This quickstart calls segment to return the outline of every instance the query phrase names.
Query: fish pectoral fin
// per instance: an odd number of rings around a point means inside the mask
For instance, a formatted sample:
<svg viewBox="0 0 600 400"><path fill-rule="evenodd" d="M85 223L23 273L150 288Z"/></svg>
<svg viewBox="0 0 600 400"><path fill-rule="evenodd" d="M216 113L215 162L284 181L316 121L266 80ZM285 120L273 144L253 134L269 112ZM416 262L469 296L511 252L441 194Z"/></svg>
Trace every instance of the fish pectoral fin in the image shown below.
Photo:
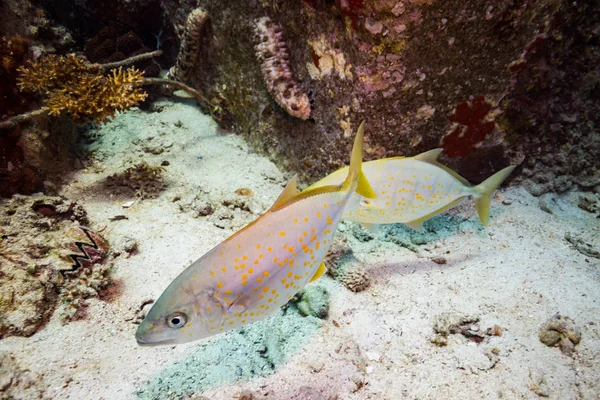
<svg viewBox="0 0 600 400"><path fill-rule="evenodd" d="M422 233L424 232L423 225L424 220L420 219L420 220L411 221L404 224L406 225L412 229Z"/></svg>
<svg viewBox="0 0 600 400"><path fill-rule="evenodd" d="M378 224L366 223L361 223L361 226L371 233L374 234L378 232Z"/></svg>
<svg viewBox="0 0 600 400"><path fill-rule="evenodd" d="M275 202L271 208L271 210L277 209L281 207L286 204L296 196L298 192L296 183L297 181L297 175L294 175L293 177L286 186Z"/></svg>
<svg viewBox="0 0 600 400"><path fill-rule="evenodd" d="M321 263L315 274L313 276L309 282L310 283L315 281L321 277L327 270L326 265L325 267L324 263Z"/></svg>

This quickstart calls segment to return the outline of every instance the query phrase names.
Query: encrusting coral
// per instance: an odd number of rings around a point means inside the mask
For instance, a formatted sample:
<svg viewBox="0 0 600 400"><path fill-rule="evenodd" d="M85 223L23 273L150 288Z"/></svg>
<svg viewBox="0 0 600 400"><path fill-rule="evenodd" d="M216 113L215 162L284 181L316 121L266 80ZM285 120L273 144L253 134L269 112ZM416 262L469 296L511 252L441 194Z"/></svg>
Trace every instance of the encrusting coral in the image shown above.
<svg viewBox="0 0 600 400"><path fill-rule="evenodd" d="M115 116L116 112L126 110L144 100L147 94L138 87L143 83L143 75L133 67L124 71L121 67L112 71L112 75L104 76L96 65L86 63L84 59L74 54L63 56L49 55L31 63L28 68L20 67L19 86L21 90L39 93L46 97L44 106L51 115L69 114L76 121L87 119L96 122L104 122Z"/></svg>
<svg viewBox="0 0 600 400"><path fill-rule="evenodd" d="M292 68L289 59L289 51L283 37L283 33L280 26L275 23L268 17L263 17L255 21L255 33L257 44L255 47L257 57L261 64L261 68L266 86L270 94L281 107L289 114L304 120L309 119L311 111L309 98L300 88L295 80Z"/></svg>

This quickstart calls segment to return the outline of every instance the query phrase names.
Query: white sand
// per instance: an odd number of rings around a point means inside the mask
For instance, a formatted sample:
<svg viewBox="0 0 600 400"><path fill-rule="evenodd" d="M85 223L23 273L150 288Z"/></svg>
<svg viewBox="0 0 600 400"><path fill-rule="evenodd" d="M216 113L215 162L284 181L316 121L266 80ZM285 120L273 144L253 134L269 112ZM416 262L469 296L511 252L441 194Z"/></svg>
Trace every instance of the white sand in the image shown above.
<svg viewBox="0 0 600 400"><path fill-rule="evenodd" d="M144 299L158 297L167 285L190 263L256 217L274 201L288 178L268 160L253 153L239 136L217 132L214 123L192 106L161 101L162 113L131 112L99 129L101 139L91 145L100 161L75 174L61 194L82 204L99 231L117 248L126 236L138 241L138 253L114 259L114 276L123 293L111 303L91 299L87 318L62 326L56 314L48 325L30 338L11 337L0 341L0 351L15 354L21 368L42 376L47 399L129 399L138 397L176 398L196 388L197 394L216 399L230 399L245 390L262 399L426 399L537 398L543 393L554 399L600 399L600 260L579 253L564 238L566 232L581 234L594 247L600 246L598 218L576 207L577 194L565 195L553 204L554 215L541 210L536 199L520 188L509 189L494 200L490 227L482 230L470 202L433 221L428 243L418 246L417 254L398 244L418 237L400 226L381 230L379 239L365 241L360 227L344 222L338 234L347 236L356 257L363 262L373 283L365 292L353 293L327 275L318 282L331 293L330 316L323 322L291 311L243 330L180 346L139 348L134 337L136 326L131 320ZM98 189L97 182L141 159L154 166L168 159L165 175L170 186L156 199L142 200L124 209L125 200L112 199ZM451 311L478 316L482 331L496 324L502 328L503 335L488 337L478 344L461 335L451 335L445 348L432 344L434 318L442 313ZM572 318L584 337L571 358L539 342L538 328L557 312ZM221 205L209 217L194 217L194 205L182 211L178 205L204 201L219 204L239 188L250 188L255 194L248 202L254 213L237 209L229 212ZM430 259L442 255L448 262L439 266ZM128 220L110 221L115 215L126 215ZM158 156L144 151L165 148ZM500 198L513 200L512 205L502 205Z"/></svg>

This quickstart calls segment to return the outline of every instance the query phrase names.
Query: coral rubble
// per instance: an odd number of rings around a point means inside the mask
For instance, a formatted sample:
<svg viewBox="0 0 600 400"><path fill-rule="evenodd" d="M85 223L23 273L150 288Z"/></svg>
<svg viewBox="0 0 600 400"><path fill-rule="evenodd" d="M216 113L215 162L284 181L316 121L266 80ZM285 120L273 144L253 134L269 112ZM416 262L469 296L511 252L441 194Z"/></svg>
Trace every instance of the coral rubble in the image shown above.
<svg viewBox="0 0 600 400"><path fill-rule="evenodd" d="M539 340L546 345L550 347L554 347L558 346L563 353L570 356L573 354L576 345L580 343L582 336L579 328L577 328L573 320L567 317L556 314L542 325L539 332Z"/></svg>
<svg viewBox="0 0 600 400"><path fill-rule="evenodd" d="M291 64L289 58L289 52L283 34L281 27L275 23L268 17L263 17L255 21L255 33L257 44L255 47L257 57L261 64L261 68L266 86L270 94L281 107L289 114L304 120L309 119L311 111L310 104L308 97L300 88L295 80Z"/></svg>

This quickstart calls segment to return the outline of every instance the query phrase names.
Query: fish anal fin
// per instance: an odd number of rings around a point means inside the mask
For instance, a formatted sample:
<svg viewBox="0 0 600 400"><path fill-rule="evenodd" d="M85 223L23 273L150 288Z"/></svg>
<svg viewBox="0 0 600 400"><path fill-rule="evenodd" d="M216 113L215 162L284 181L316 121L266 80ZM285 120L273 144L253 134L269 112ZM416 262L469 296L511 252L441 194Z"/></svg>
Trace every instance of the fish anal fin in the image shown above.
<svg viewBox="0 0 600 400"><path fill-rule="evenodd" d="M371 199L376 198L376 195L365 175L362 171L361 171L359 175L357 188L356 191L358 194L366 198L370 198Z"/></svg>
<svg viewBox="0 0 600 400"><path fill-rule="evenodd" d="M294 175L292 179L288 183L271 208L272 210L280 208L286 204L296 196L298 192L296 184L297 180L297 175Z"/></svg>
<svg viewBox="0 0 600 400"><path fill-rule="evenodd" d="M361 223L361 226L371 233L375 234L378 230L378 224L364 223L365 222Z"/></svg>
<svg viewBox="0 0 600 400"><path fill-rule="evenodd" d="M418 219L420 220L411 221L404 224L406 225L412 229L422 233L424 232L423 225L424 220L422 219Z"/></svg>
<svg viewBox="0 0 600 400"><path fill-rule="evenodd" d="M437 160L439 156L443 151L443 148L437 148L425 152L418 155L414 157L413 158L420 161L432 164L437 165L438 161Z"/></svg>
<svg viewBox="0 0 600 400"><path fill-rule="evenodd" d="M325 267L324 263L321 263L315 274L313 276L309 282L310 283L315 281L321 277L327 270L326 265Z"/></svg>

